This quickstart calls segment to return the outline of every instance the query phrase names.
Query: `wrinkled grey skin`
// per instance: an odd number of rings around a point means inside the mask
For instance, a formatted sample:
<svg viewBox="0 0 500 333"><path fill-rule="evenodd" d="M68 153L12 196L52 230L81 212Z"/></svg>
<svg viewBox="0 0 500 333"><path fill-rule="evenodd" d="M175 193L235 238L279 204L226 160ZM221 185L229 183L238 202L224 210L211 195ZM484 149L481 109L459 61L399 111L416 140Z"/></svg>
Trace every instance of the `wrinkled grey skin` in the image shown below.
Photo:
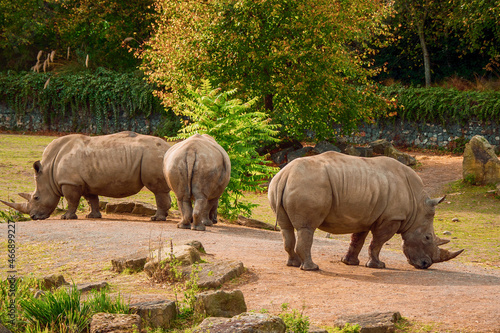
<svg viewBox="0 0 500 333"><path fill-rule="evenodd" d="M434 263L452 259L463 251L459 251L452 253L437 246L447 242L436 237L433 228L433 221L436 205L444 199L430 199L424 189L422 181L412 169L393 159L385 157L365 158L355 157L333 152L328 152L319 155L296 159L281 170L270 182L268 197L282 232L285 249L289 256L287 265L300 267L305 270L315 270L319 267L311 260L311 249L314 233L317 228L333 234L341 234L352 233L350 246L342 260L345 264L359 265L358 255L370 230L373 238L369 247L369 260L365 266L384 269L385 265L379 258L380 249L396 233L401 234L403 239L403 251L411 265L417 268L426 269ZM297 231L297 240L293 231Z"/></svg>
<svg viewBox="0 0 500 333"><path fill-rule="evenodd" d="M78 134L68 135L56 139L49 144L44 151L41 160L34 163L36 188L33 194L19 194L29 201L25 203L14 203L2 202L24 213L28 213L33 220L47 219L57 206L61 196L65 197L68 203L68 211L60 218L65 219L77 219L76 212L81 196L88 200L91 210L87 218L100 218L98 195L117 198L127 197L136 194L145 186L155 194L157 206L157 211L151 220L165 220L171 205L169 188L163 176L162 166L163 158L170 145L158 137L137 134L132 132L121 132L116 134L92 137Z"/></svg>
<svg viewBox="0 0 500 333"><path fill-rule="evenodd" d="M231 165L229 157L226 152L211 136L195 134L189 138L173 146L165 155L163 165L164 175L168 185L176 195L182 215L182 221L177 225L180 228L204 231L206 226L210 226L217 222L217 213L218 201L229 182L231 171ZM194 208L191 204L194 200Z"/></svg>

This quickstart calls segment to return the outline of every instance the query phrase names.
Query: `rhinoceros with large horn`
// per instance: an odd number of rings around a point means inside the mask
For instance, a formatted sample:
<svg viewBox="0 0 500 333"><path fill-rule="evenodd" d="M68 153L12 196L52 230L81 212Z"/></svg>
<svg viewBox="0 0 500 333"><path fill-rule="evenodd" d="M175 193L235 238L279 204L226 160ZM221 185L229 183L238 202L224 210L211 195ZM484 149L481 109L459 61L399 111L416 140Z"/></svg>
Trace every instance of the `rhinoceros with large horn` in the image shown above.
<svg viewBox="0 0 500 333"><path fill-rule="evenodd" d="M268 198L281 230L288 259L287 265L299 267L304 270L315 270L319 267L312 261L311 252L314 232L318 228L332 234L352 234L349 248L342 260L345 264L354 265L360 264L358 257L369 231L373 237L368 249L369 259L365 266L384 269L385 265L379 258L381 248L396 233L402 234L403 251L410 264L419 269L425 269L436 263L449 260L460 254L463 250L453 252L437 247L447 241L437 238L434 232L433 221L436 205L445 199L430 199L419 176L410 168L391 158L385 157L365 158L350 156L334 152L327 152L319 155L296 159L283 168L270 182ZM294 230L298 231L296 239Z"/></svg>
<svg viewBox="0 0 500 333"><path fill-rule="evenodd" d="M171 205L170 190L164 178L162 168L163 158L170 145L162 139L152 136L137 134L133 132L121 132L115 134L91 137L79 134L68 135L56 139L49 144L44 151L41 160L34 163L36 189L32 194L20 193L29 202L19 203L1 202L23 213L28 214L34 220L47 219L57 206L61 197L65 197L68 203L68 209L60 218L65 219L77 219L76 212L81 196L88 200L91 210L87 218L100 218L98 195L110 197L121 198L136 194L145 186L154 193L157 205L157 211L151 220L165 220Z"/></svg>
<svg viewBox="0 0 500 333"><path fill-rule="evenodd" d="M204 231L206 226L210 226L217 222L217 211L219 199L230 180L231 170L231 163L227 152L210 136L206 134L201 135L195 134L187 139L174 145L165 155L163 164L165 177L169 186L176 195L183 219L177 224L180 228ZM194 209L191 202L194 201Z"/></svg>

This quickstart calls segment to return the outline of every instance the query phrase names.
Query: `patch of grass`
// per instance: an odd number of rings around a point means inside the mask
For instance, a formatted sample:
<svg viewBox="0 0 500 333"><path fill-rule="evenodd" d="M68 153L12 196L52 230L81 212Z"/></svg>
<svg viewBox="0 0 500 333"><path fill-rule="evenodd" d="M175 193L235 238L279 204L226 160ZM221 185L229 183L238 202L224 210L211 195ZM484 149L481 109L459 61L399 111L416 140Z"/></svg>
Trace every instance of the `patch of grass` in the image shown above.
<svg viewBox="0 0 500 333"><path fill-rule="evenodd" d="M466 250L456 259L466 262L480 263L500 269L500 199L493 193L487 192L495 188L491 186L474 186L461 180L448 184L447 195L444 203L437 206L434 224L435 230L437 235L442 238L451 238L451 242L444 246L453 250L464 248ZM446 230L452 233L448 236L442 235ZM459 221L452 221L456 218Z"/></svg>

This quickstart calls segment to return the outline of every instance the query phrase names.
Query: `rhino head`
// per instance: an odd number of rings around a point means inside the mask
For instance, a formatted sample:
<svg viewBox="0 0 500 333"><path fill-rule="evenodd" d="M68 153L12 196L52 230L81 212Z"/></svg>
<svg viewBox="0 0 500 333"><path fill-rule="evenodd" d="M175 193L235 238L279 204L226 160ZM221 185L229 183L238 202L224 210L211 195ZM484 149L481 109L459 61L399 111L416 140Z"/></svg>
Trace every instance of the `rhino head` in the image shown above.
<svg viewBox="0 0 500 333"><path fill-rule="evenodd" d="M410 229L402 233L403 243L403 251L410 264L416 268L421 269L425 269L431 266L432 264L450 260L462 253L463 249L455 252L451 252L445 249L438 248L439 246L448 243L448 240L444 240L437 237L434 232L433 223L435 212L435 206L443 201L445 197L435 199L426 198L417 213L418 215L415 221Z"/></svg>
<svg viewBox="0 0 500 333"><path fill-rule="evenodd" d="M44 172L40 161L36 161L33 165L35 172L35 177L36 189L32 194L26 193L20 193L18 194L29 202L21 203L13 203L0 200L4 204L21 212L21 213L28 214L34 220L39 220L48 218L58 205L60 196L53 191L50 182L49 172Z"/></svg>

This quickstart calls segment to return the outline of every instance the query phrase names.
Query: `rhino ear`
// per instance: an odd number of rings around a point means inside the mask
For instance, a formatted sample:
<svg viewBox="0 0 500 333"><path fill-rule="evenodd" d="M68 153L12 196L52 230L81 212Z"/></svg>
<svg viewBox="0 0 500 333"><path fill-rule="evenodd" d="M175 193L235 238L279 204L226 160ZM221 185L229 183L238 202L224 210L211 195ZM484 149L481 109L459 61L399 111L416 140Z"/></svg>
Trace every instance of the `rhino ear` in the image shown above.
<svg viewBox="0 0 500 333"><path fill-rule="evenodd" d="M427 199L426 203L430 206L435 207L433 206L437 206L440 203L444 201L446 197L446 195L440 198L431 199Z"/></svg>
<svg viewBox="0 0 500 333"><path fill-rule="evenodd" d="M35 162L34 161L33 168L34 168L36 173L38 174L38 173L42 172L42 166L39 160Z"/></svg>

